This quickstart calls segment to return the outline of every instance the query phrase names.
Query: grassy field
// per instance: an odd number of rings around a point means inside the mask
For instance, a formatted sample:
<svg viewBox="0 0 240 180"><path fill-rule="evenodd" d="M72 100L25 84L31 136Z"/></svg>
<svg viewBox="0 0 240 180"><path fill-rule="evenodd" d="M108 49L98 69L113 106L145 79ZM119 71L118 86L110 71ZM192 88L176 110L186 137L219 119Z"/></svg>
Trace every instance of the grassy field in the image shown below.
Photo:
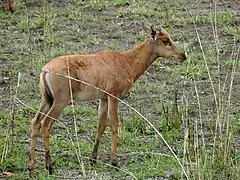
<svg viewBox="0 0 240 180"><path fill-rule="evenodd" d="M80 102L74 105L74 114L72 107L66 107L59 121L55 123L51 133L51 146L53 163L55 171L54 175L49 175L44 168L44 152L42 139L38 138L37 155L37 179L44 179L136 179L159 180L168 179L235 180L240 178L240 95L240 59L239 55L240 39L240 2L231 0L211 2L209 1L174 0L164 1L154 0L150 1L136 0L91 0L87 1L69 0L49 1L15 0L15 12L0 11L0 179L28 179L27 164L27 157L30 138L30 123L35 114L40 102L40 97L38 85L39 76L42 66L58 55L93 53L103 50L126 50L135 46L147 38L140 25L142 21L152 24L158 29L162 24L172 36L174 40L187 54L188 60L181 64L173 64L170 60L160 59L155 62L134 85L130 93L123 100L137 110L152 123L155 129L134 111L124 104L120 104L119 114L121 122L118 147L119 169L117 170L110 165L111 142L109 128L106 132L100 144L98 163L92 167L89 160L97 128L97 102ZM178 162L160 136L159 131L183 165L183 170ZM80 154L84 169L76 158ZM74 119L78 120L74 126ZM7 171L11 173L7 178Z"/></svg>

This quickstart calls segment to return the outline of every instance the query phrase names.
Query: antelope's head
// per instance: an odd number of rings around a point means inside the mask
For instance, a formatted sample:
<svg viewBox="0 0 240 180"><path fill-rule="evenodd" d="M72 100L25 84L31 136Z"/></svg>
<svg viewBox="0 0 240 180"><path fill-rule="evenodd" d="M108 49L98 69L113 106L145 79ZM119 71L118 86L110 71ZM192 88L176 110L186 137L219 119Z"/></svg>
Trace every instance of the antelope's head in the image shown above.
<svg viewBox="0 0 240 180"><path fill-rule="evenodd" d="M164 28L159 29L161 30L156 30L152 27L154 26L148 27L143 24L142 23L144 31L150 36L150 43L152 43L154 53L159 57L161 57L175 59L180 62L182 62L187 59L185 53L180 50L175 44L168 33L166 31Z"/></svg>

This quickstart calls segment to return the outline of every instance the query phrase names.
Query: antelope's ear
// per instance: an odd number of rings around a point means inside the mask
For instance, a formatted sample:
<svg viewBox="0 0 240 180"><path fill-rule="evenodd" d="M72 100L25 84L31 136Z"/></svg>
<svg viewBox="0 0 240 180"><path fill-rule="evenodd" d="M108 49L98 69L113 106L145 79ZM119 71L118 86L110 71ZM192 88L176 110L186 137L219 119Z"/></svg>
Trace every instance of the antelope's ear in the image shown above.
<svg viewBox="0 0 240 180"><path fill-rule="evenodd" d="M142 27L145 32L154 40L158 39L157 38L157 33L155 29L154 29L152 25L150 28L144 25L144 23L142 23Z"/></svg>

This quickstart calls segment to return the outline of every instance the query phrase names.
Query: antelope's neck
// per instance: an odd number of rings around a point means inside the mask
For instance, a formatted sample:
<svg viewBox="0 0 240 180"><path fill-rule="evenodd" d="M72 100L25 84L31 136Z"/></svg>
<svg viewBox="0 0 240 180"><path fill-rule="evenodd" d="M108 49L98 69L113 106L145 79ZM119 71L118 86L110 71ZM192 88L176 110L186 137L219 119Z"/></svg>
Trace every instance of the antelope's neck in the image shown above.
<svg viewBox="0 0 240 180"><path fill-rule="evenodd" d="M132 72L134 83L146 70L158 57L153 51L153 46L150 42L150 40L146 40L135 48L128 51L124 52L125 57L126 55L126 60L129 65L132 69Z"/></svg>

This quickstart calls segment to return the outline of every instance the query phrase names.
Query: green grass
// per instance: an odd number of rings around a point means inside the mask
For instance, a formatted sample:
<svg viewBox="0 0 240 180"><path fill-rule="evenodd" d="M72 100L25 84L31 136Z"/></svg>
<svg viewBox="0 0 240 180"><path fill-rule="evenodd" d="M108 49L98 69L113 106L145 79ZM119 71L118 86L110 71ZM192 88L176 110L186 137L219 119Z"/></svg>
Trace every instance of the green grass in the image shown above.
<svg viewBox="0 0 240 180"><path fill-rule="evenodd" d="M104 50L124 50L134 47L146 38L139 24L144 21L154 24L157 29L162 23L178 43L180 47L186 51L188 60L182 64L168 65L164 64L165 60L161 59L155 62L134 85L129 96L124 99L144 115L164 137L178 157L190 179L240 179L239 126L239 67L239 29L236 25L235 19L236 10L229 8L224 12L221 5L217 7L217 12L209 11L209 4L201 4L203 9L197 9L190 1L182 0L177 3L165 3L154 0L150 2L118 0L114 1L105 0L83 1L71 0L68 5L58 6L53 3L40 3L30 7L20 0L16 0L16 13L0 11L0 79L6 76L6 80L0 83L0 177L5 178L2 172L12 172L13 176L8 179L28 179L27 165L31 120L35 114L34 110L22 105L17 100L13 107L14 95L27 105L35 109L39 107L40 97L38 85L40 69L54 57L66 54L77 54L92 53ZM60 119L61 123L56 122L52 130L51 141L52 158L55 170L55 174L51 177L44 168L44 156L43 143L40 135L37 148L37 169L38 179L82 178L82 170L77 158L76 150L78 142L86 172L88 179L150 179L186 179L179 165L162 140L145 120L141 118L124 105L120 105L121 126L118 147L120 170L117 171L109 165L110 161L111 142L110 131L108 126L100 144L98 163L92 167L89 160L93 146L98 124L97 117L97 103L82 102L74 105L75 114L70 106L66 107ZM203 48L202 52L193 23L195 22ZM214 38L212 24L218 27L217 31L218 39ZM78 140L75 134L74 117L77 121L77 128ZM20 71L20 83L17 88L18 75ZM14 117L10 112L14 106Z"/></svg>

